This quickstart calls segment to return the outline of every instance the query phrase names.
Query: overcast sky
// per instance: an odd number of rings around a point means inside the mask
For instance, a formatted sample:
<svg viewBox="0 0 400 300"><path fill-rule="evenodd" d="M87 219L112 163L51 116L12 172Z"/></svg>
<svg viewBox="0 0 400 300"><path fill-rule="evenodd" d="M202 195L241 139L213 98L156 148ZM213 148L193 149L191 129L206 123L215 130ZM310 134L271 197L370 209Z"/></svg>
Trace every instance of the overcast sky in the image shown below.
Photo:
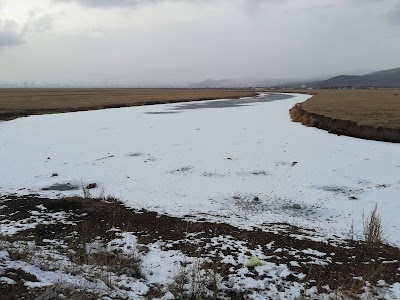
<svg viewBox="0 0 400 300"><path fill-rule="evenodd" d="M353 73L400 67L400 0L394 0L113 0L0 0L0 81L27 81L72 82L81 81L138 82L151 80L167 82L190 81L200 81L205 79L242 78L277 78L304 79L340 73Z"/></svg>

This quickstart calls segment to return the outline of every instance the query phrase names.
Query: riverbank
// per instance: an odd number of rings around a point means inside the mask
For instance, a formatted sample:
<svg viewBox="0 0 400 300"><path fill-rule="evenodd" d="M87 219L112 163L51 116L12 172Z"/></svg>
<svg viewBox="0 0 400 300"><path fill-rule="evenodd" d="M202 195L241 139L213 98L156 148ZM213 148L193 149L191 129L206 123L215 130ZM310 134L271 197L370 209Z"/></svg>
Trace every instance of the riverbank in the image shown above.
<svg viewBox="0 0 400 300"><path fill-rule="evenodd" d="M384 90L316 90L296 91L301 92L313 93L313 97L301 104L297 104L290 110L290 114L293 121L300 122L305 125L326 130L332 133L365 139L400 143L400 90L386 89Z"/></svg>
<svg viewBox="0 0 400 300"><path fill-rule="evenodd" d="M225 98L232 99L244 97L252 97L258 94L254 91L246 90L218 89L0 89L0 120L9 120L32 115L59 113L94 110L112 108L148 105L193 101L210 100Z"/></svg>

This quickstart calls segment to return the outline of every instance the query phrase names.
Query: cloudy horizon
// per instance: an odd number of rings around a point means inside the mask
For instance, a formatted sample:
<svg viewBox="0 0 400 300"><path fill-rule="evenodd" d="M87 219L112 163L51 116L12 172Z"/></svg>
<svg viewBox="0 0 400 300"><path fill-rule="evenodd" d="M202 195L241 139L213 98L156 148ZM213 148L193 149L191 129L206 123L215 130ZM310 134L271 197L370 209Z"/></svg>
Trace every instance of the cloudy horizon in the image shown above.
<svg viewBox="0 0 400 300"><path fill-rule="evenodd" d="M396 0L264 0L145 0L37 0L28 2L23 0L0 0L0 81L90 82L95 81L115 83L133 82L160 82L172 84L180 82L194 82L209 79L247 78L293 80L307 80L345 73L358 74L400 66L398 51L400 47L400 3Z"/></svg>

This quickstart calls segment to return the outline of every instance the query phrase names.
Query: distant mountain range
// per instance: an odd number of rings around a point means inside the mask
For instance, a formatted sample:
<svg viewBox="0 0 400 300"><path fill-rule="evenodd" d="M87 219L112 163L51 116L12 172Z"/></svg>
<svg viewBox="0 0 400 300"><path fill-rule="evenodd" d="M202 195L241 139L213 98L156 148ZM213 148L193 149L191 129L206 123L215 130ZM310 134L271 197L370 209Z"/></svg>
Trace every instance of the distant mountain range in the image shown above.
<svg viewBox="0 0 400 300"><path fill-rule="evenodd" d="M400 87L400 68L396 68L394 69L386 70L370 73L363 75L343 75L332 77L326 80L323 80L307 82L271 79L258 79L250 78L213 80L211 79L196 83L191 84L187 87L194 88L234 88L257 87L298 87L304 86L315 88L327 87L331 88L346 87Z"/></svg>
<svg viewBox="0 0 400 300"><path fill-rule="evenodd" d="M400 68L396 68L365 74L367 75L342 75L333 77L326 80L309 82L303 84L314 88L327 87L331 87L333 88L350 86L355 87L393 87L400 88Z"/></svg>
<svg viewBox="0 0 400 300"><path fill-rule="evenodd" d="M199 82L193 83L188 86L190 88L236 88L259 87L267 87L277 85L288 84L289 80L272 79L248 78L238 78L234 79L223 79L219 80L209 79Z"/></svg>
<svg viewBox="0 0 400 300"><path fill-rule="evenodd" d="M304 86L314 88L363 87L393 87L400 88L400 67L394 69L386 70L365 74L367 75L343 75L332 77L326 80L310 81L290 80L274 79L250 78L222 79L218 80L213 79L209 79L199 82L176 81L172 83L152 80L134 81L119 81L111 82L107 81L65 82L29 82L19 81L9 82L0 80L0 88L21 88L25 87L32 88L42 88L46 87L51 88L111 88L257 88L279 87L282 88L298 88Z"/></svg>

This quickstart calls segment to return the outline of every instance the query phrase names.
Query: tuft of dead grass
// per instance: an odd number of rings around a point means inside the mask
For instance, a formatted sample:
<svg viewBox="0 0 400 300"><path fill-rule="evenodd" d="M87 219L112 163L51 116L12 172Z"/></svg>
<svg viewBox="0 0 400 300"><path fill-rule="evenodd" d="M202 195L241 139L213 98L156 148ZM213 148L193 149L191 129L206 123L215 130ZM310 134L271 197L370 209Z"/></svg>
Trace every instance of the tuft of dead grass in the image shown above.
<svg viewBox="0 0 400 300"><path fill-rule="evenodd" d="M216 267L212 268L208 268L208 264L203 264L199 256L198 258L190 262L188 261L183 262L174 277L173 283L169 286L169 290L179 299L219 299L221 281L221 277L218 273ZM215 266L217 264L213 263L211 265Z"/></svg>
<svg viewBox="0 0 400 300"><path fill-rule="evenodd" d="M375 246L383 242L383 231L381 223L381 218L377 211L377 205L376 203L374 210L366 217L363 216L363 233L365 241L368 246Z"/></svg>

